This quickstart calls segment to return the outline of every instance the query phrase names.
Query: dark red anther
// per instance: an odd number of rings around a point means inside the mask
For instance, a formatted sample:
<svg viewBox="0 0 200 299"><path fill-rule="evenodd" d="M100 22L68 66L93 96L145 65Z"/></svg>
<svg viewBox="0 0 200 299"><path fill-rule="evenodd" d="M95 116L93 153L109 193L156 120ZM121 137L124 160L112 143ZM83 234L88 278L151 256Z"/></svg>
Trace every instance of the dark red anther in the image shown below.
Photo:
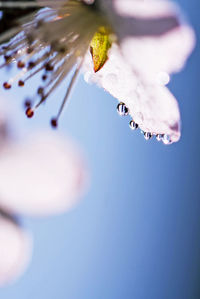
<svg viewBox="0 0 200 299"><path fill-rule="evenodd" d="M29 99L26 99L24 103L24 105L26 108L30 108L32 103L31 102Z"/></svg>
<svg viewBox="0 0 200 299"><path fill-rule="evenodd" d="M23 87L24 85L24 81L20 80L18 82L18 86Z"/></svg>
<svg viewBox="0 0 200 299"><path fill-rule="evenodd" d="M34 114L33 108L32 110L29 106L29 109L28 107L26 111L26 115L28 118L32 118Z"/></svg>
<svg viewBox="0 0 200 299"><path fill-rule="evenodd" d="M24 68L25 67L25 63L21 61L18 61L17 66L19 68Z"/></svg>
<svg viewBox="0 0 200 299"><path fill-rule="evenodd" d="M28 47L26 50L26 51L27 54L31 54L33 52L33 48L32 47Z"/></svg>
<svg viewBox="0 0 200 299"><path fill-rule="evenodd" d="M43 75L42 78L43 82L44 81L47 79L47 75Z"/></svg>
<svg viewBox="0 0 200 299"><path fill-rule="evenodd" d="M53 67L50 63L47 63L45 67L45 70L48 71L53 71L54 68Z"/></svg>
<svg viewBox="0 0 200 299"><path fill-rule="evenodd" d="M52 118L51 121L51 125L53 128L57 128L58 124L57 119L56 118Z"/></svg>
<svg viewBox="0 0 200 299"><path fill-rule="evenodd" d="M39 87L37 91L37 92L39 95L43 95L44 91L43 87Z"/></svg>
<svg viewBox="0 0 200 299"><path fill-rule="evenodd" d="M31 61L28 63L28 69L31 69L35 67L35 63Z"/></svg>
<svg viewBox="0 0 200 299"><path fill-rule="evenodd" d="M4 81L3 86L5 89L10 89L11 88L11 84L7 83L9 82L5 82Z"/></svg>
<svg viewBox="0 0 200 299"><path fill-rule="evenodd" d="M10 63L12 59L13 58L9 55L4 55L4 60L5 58L6 63Z"/></svg>

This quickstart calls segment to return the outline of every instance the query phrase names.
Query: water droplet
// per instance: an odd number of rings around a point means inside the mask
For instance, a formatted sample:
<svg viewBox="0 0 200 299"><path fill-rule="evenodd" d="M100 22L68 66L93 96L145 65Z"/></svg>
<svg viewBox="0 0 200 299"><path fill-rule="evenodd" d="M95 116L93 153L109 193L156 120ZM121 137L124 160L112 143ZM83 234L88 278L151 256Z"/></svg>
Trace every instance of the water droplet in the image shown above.
<svg viewBox="0 0 200 299"><path fill-rule="evenodd" d="M170 77L168 73L166 72L159 72L156 77L156 80L158 84L163 86L167 85L170 81Z"/></svg>
<svg viewBox="0 0 200 299"><path fill-rule="evenodd" d="M152 138L152 134L149 132L144 132L144 137L147 141L148 140Z"/></svg>
<svg viewBox="0 0 200 299"><path fill-rule="evenodd" d="M120 116L124 116L128 115L129 111L125 104L122 102L120 102L117 107L117 110Z"/></svg>
<svg viewBox="0 0 200 299"><path fill-rule="evenodd" d="M157 134L156 137L157 141L162 141L164 134Z"/></svg>
<svg viewBox="0 0 200 299"><path fill-rule="evenodd" d="M164 133L162 140L163 143L167 145L172 143L172 142L169 135L165 134Z"/></svg>
<svg viewBox="0 0 200 299"><path fill-rule="evenodd" d="M129 126L131 129L132 130L136 130L138 128L138 124L136 123L132 120L131 120L129 124Z"/></svg>

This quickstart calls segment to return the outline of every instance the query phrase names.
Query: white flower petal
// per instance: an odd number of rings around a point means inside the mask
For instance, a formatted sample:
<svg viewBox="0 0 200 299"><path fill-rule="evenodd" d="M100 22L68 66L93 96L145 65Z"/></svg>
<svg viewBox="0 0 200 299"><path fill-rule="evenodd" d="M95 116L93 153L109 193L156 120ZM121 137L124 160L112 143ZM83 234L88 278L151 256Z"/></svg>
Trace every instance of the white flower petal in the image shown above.
<svg viewBox="0 0 200 299"><path fill-rule="evenodd" d="M62 138L52 133L46 132L31 137L31 139L23 144L11 144L0 156L0 204L5 209L11 212L23 214L38 215L43 215L54 214L68 210L78 202L85 188L86 182L86 171L81 154L75 146L70 141L64 142Z"/></svg>
<svg viewBox="0 0 200 299"><path fill-rule="evenodd" d="M180 116L177 102L173 96L166 87L159 85L156 81L151 83L142 79L139 74L133 72L120 53L118 46L113 44L113 45L109 53L109 58L102 69L98 72L96 74L92 73L92 61L90 56L88 55L86 62L87 76L91 82L95 82L106 90L120 101L126 104L133 119L140 127L143 131L155 134L166 134L170 136L172 142L176 142L180 137ZM89 75L89 70L90 72L90 78Z"/></svg>
<svg viewBox="0 0 200 299"><path fill-rule="evenodd" d="M167 1L157 0L130 1L128 0L110 0L107 4L105 0L101 0L103 7L107 12L114 29L119 39L121 49L124 56L131 66L150 81L156 77L159 72L165 72L170 73L179 71L184 65L186 60L190 54L194 47L195 41L193 30L188 25L181 22L179 12L176 6Z"/></svg>
<svg viewBox="0 0 200 299"><path fill-rule="evenodd" d="M16 224L11 220L0 215L0 287L18 278L25 270L29 262L31 255L31 246L32 244L30 235L24 231Z"/></svg>

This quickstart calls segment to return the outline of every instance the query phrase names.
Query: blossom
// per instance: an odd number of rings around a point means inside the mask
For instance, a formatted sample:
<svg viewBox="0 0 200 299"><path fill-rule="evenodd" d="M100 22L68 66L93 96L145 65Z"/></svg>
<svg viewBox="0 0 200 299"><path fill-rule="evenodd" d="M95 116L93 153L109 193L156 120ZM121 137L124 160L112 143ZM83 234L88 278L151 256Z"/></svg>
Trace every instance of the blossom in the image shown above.
<svg viewBox="0 0 200 299"><path fill-rule="evenodd" d="M83 195L87 185L87 171L83 156L80 151L71 140L49 132L45 132L35 133L26 138L24 142L10 142L0 155L0 206L10 213L14 213L26 215L43 216L61 213L69 210L79 202Z"/></svg>
<svg viewBox="0 0 200 299"><path fill-rule="evenodd" d="M15 280L24 272L28 264L31 257L32 247L32 239L30 234L19 226L15 219L6 214L0 210L0 270L0 287Z"/></svg>
<svg viewBox="0 0 200 299"><path fill-rule="evenodd" d="M33 241L31 235L20 224L19 217L24 216L46 216L58 214L68 211L76 205L82 198L88 184L88 173L83 155L77 145L69 138L64 137L51 131L36 131L28 136L18 133L23 136L20 138L13 132L11 122L7 119L13 119L12 111L7 109L0 98L0 201L0 287L17 279L24 273L30 261L31 257ZM14 113L17 114L16 108Z"/></svg>
<svg viewBox="0 0 200 299"><path fill-rule="evenodd" d="M69 137L63 136L51 130L41 130L35 129L27 134L20 132L19 126L15 125L15 133L13 129L15 121L13 117L17 118L18 112L17 108L13 111L7 107L4 103L3 99L0 99L0 139L1 143L0 152L0 207L9 214L40 216L46 216L66 212L77 204L83 196L88 186L88 172L84 156L77 144ZM12 118L13 122L7 120Z"/></svg>
<svg viewBox="0 0 200 299"><path fill-rule="evenodd" d="M31 101L26 101L26 113L28 117L32 117L39 106L46 101L50 94L64 81L67 76L72 73L72 77L67 89L62 105L58 113L51 121L52 126L56 127L61 113L68 99L74 83L82 66L86 73L86 78L102 87L120 101L118 108L121 115L125 115L129 113L132 118L129 126L133 129L140 128L144 133L145 138L149 139L154 134L166 144L178 141L180 137L180 114L176 100L170 92L164 85L170 80L169 74L180 70L194 47L195 41L193 30L183 20L177 7L170 2L159 0L146 0L142 1L134 0L81 0L65 0L51 1L23 2L15 3L16 7L28 8L32 7L37 8L45 7L19 21L19 26L1 36L0 41L12 40L3 46L1 52L4 57L3 67L14 61L21 72L3 84L6 89L10 89L13 82L18 81L18 85L22 87L34 76L39 73L41 77L42 84L37 89L36 94ZM14 6L13 1L0 4L5 7Z"/></svg>

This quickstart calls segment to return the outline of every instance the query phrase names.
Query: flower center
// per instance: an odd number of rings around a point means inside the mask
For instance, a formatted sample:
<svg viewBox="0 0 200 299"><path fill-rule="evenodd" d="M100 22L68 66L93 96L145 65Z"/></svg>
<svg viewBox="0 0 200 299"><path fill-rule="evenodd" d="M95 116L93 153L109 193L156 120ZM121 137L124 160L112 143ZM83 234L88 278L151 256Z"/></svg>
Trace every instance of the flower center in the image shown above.
<svg viewBox="0 0 200 299"><path fill-rule="evenodd" d="M35 111L55 90L64 81L68 75L72 73L72 77L67 89L66 94L56 117L52 119L51 123L53 127L57 126L58 119L68 99L75 81L78 76L80 70L86 53L90 45L95 71L97 71L103 66L107 59L107 53L111 45L109 38L110 30L106 19L101 14L98 9L98 1L85 0L83 1L74 0L64 1L55 1L51 0L46 2L48 7L39 10L18 21L19 25L14 29L7 32L2 36L0 42L7 41L0 49L0 54L4 57L4 61L1 66L15 65L19 70L17 74L6 82L2 83L5 89L10 89L13 83L18 82L18 86L22 87L26 85L28 81L36 75L40 75L41 81L41 85L37 88L36 93L32 98L25 102L27 117L32 117ZM38 1L34 4L38 8L44 5L44 1ZM24 8L32 2L19 2Z"/></svg>

